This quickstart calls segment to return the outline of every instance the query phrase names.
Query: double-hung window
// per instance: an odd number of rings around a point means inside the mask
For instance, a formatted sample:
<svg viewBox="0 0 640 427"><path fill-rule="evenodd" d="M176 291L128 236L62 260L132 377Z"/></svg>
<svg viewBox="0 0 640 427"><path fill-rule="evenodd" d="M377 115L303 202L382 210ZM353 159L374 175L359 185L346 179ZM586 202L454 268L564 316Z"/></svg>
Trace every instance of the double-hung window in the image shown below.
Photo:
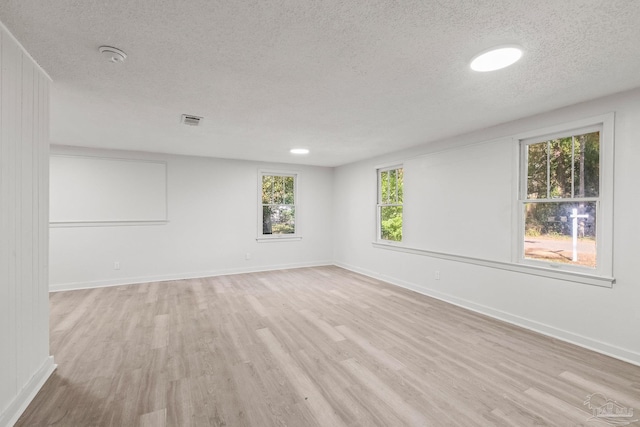
<svg viewBox="0 0 640 427"><path fill-rule="evenodd" d="M297 231L296 226L297 178L297 174L293 173L277 173L260 171L260 190L259 229L259 238L265 238L292 237L296 236Z"/></svg>
<svg viewBox="0 0 640 427"><path fill-rule="evenodd" d="M520 259L527 263L605 276L611 274L612 218L611 176L612 158L612 120L536 137L520 139L520 156L521 160L519 201L520 229Z"/></svg>
<svg viewBox="0 0 640 427"><path fill-rule="evenodd" d="M392 167L378 169L378 190L377 213L377 239L381 240L398 242L402 241L403 207L403 166L394 166Z"/></svg>

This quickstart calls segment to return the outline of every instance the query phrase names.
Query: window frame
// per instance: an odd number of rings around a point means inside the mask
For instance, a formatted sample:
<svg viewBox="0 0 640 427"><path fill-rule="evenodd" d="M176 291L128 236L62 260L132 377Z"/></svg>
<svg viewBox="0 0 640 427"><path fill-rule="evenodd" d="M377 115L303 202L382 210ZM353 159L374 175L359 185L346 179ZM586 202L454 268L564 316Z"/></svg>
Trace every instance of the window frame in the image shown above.
<svg viewBox="0 0 640 427"><path fill-rule="evenodd" d="M299 187L299 173L296 171L289 171L265 169L258 169L257 188L257 236L256 241L259 242L297 241L303 239L300 233L299 216L299 207L300 205L298 187ZM294 204L279 204L293 206L294 212L294 233L288 234L263 234L263 209L264 205L262 201L262 185L264 176L293 177L293 190Z"/></svg>
<svg viewBox="0 0 640 427"><path fill-rule="evenodd" d="M391 204L382 203L382 191L381 174L392 170L403 169L404 174L404 163L395 163L391 165L376 167L376 223L376 241L387 244L396 245L401 245L404 240L404 202ZM382 226L381 222L382 214L381 215L382 208L388 206L398 206L402 207L402 225L401 229L403 234L401 240L397 241L382 238ZM404 197L404 178L403 180L403 199Z"/></svg>
<svg viewBox="0 0 640 427"><path fill-rule="evenodd" d="M514 214L514 232L515 240L512 258L514 263L569 273L571 272L609 278L613 277L613 221L614 113L608 114L572 122L517 135L514 139L517 153L517 164L515 181L516 185L516 192ZM527 149L529 145L546 141L557 138L582 134L596 131L600 131L599 171L599 192L598 197L543 199L527 199L527 182L528 174ZM546 202L596 202L596 254L597 264L595 268L585 266L557 263L529 258L525 258L524 240L525 236L525 207L527 203L541 203Z"/></svg>

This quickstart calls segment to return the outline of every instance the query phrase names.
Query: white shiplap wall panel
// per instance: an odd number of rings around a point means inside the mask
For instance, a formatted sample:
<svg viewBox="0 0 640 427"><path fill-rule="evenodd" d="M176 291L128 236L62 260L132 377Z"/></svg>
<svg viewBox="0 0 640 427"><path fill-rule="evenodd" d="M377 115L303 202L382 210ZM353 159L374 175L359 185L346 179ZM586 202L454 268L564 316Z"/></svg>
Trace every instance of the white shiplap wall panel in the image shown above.
<svg viewBox="0 0 640 427"><path fill-rule="evenodd" d="M1 67L0 82L0 139L2 155L0 167L2 178L1 193L2 219L2 236L0 240L2 248L2 294L0 298L2 302L2 330L3 356L2 361L3 379L0 383L2 390L0 407L4 410L7 405L7 399L15 394L17 378L9 373L16 371L16 365L15 336L16 332L15 319L15 266L13 252L15 248L15 236L12 224L14 220L13 207L14 162L13 144L16 121L13 116L15 75L14 69L11 65L15 63L14 59L16 47L11 44L6 34L2 34L2 38L0 46Z"/></svg>
<svg viewBox="0 0 640 427"><path fill-rule="evenodd" d="M3 124L5 123L6 109L4 105L4 86L3 82L5 74L3 52L4 34L0 31L0 236L4 239L8 232L8 205L5 201L5 195L7 194L8 176L7 168L4 167L8 153L8 145L3 143L5 130ZM0 340L5 348L9 345L6 339L8 339L9 322L10 316L8 310L9 305L8 266L8 258L9 248L8 244L0 243ZM4 380L6 375L2 374L3 381L0 381L0 411L3 410L5 403L11 394L11 384ZM9 351L0 351L0 366L8 368L9 360Z"/></svg>
<svg viewBox="0 0 640 427"><path fill-rule="evenodd" d="M19 336L27 339L18 340L19 354L25 354L24 359L18 361L18 385L28 380L28 366L32 364L33 354L28 351L29 342L33 341L32 315L34 299L32 289L33 284L32 272L35 266L32 265L33 257L33 232L37 225L35 225L33 207L30 201L32 192L33 170L30 153L33 143L32 139L34 120L21 120L20 137L21 144L17 147L16 172L18 179L16 183L16 207L20 214L16 219L16 239L19 250L17 260L18 310L21 316L17 316L18 325L17 332ZM21 117L31 117L33 109L33 67L26 63L25 58L21 58L21 76L20 95L18 99Z"/></svg>
<svg viewBox="0 0 640 427"><path fill-rule="evenodd" d="M49 79L7 30L0 23L0 426L12 425L55 367L49 354L48 327L49 320L48 295L48 161Z"/></svg>
<svg viewBox="0 0 640 427"><path fill-rule="evenodd" d="M39 73L38 77L39 97L39 110L37 115L38 121L38 161L37 165L38 179L38 186L41 190L35 195L39 198L38 209L38 233L39 237L38 254L39 275L38 282L46 290L38 289L38 314L46 316L47 326L38 330L35 342L40 353L49 355L49 234L49 123L50 119L49 100L49 77ZM51 358L51 369L53 370L53 359Z"/></svg>

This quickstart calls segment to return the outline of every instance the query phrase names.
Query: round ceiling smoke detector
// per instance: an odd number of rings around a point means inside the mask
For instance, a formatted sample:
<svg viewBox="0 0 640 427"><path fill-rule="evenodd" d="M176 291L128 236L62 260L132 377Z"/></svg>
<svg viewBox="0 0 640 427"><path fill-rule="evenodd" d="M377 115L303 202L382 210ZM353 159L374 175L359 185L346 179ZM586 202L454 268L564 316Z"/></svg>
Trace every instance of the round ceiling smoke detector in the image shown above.
<svg viewBox="0 0 640 427"><path fill-rule="evenodd" d="M100 46L99 49L100 53L109 61L113 63L122 63L127 57L126 53L123 51L114 47L106 46Z"/></svg>

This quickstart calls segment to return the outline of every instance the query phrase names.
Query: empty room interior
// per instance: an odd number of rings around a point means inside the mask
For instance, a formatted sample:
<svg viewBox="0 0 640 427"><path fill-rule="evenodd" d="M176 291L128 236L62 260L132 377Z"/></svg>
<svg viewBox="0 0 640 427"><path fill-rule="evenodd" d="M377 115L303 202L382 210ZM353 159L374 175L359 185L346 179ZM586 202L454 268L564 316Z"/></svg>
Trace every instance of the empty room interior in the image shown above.
<svg viewBox="0 0 640 427"><path fill-rule="evenodd" d="M514 1L510 0L337 1L3 0L0 13L0 426L640 426L640 296L638 164L640 157L640 2L629 0Z"/></svg>

